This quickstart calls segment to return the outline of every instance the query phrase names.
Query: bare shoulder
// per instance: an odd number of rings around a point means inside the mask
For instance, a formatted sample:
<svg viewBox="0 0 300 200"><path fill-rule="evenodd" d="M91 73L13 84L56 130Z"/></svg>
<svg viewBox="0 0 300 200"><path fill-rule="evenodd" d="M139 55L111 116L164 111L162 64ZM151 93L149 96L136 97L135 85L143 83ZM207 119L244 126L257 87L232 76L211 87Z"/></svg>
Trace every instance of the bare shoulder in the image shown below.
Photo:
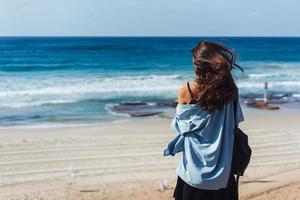
<svg viewBox="0 0 300 200"><path fill-rule="evenodd" d="M191 92L190 92L186 83L185 84L181 84L179 87L178 92L178 103L181 104L189 104L192 100L192 95L191 97L192 93L194 98L196 97L197 99L197 95L194 94L197 94L197 87L195 81L191 81L190 83L189 81L189 84Z"/></svg>
<svg viewBox="0 0 300 200"><path fill-rule="evenodd" d="M186 84L182 84L179 86L178 93L178 103L180 104L184 104L188 102L189 102L188 99L188 91L187 86Z"/></svg>

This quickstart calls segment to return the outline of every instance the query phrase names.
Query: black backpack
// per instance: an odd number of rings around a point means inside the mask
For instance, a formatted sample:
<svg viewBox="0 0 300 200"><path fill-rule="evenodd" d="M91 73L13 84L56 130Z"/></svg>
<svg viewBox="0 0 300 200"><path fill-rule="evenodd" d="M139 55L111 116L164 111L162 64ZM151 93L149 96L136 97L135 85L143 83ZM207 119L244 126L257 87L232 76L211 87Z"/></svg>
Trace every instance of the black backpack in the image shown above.
<svg viewBox="0 0 300 200"><path fill-rule="evenodd" d="M232 168L234 174L236 174L237 190L238 192L238 187L239 177L244 175L244 173L250 161L252 151L248 143L248 136L240 129L236 125L234 133L235 134L234 139L233 153ZM234 124L236 121L236 113L237 101L234 101Z"/></svg>

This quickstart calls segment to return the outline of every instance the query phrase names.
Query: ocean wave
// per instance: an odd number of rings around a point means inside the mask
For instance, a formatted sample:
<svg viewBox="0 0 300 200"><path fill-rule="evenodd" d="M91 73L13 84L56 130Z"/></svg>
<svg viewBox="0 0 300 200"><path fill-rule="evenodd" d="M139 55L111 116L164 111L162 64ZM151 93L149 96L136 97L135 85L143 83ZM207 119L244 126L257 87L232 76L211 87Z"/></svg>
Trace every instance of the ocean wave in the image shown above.
<svg viewBox="0 0 300 200"><path fill-rule="evenodd" d="M74 99L75 100L50 100L42 101L38 100L33 102L6 102L0 103L0 108L17 108L30 107L46 105L66 104L78 102L78 101Z"/></svg>
<svg viewBox="0 0 300 200"><path fill-rule="evenodd" d="M275 89L275 90L282 89L288 89L296 91L299 91L300 89L300 81L273 81L269 82L268 83L268 88L269 86L270 90ZM264 81L259 82L247 81L241 81L237 84L240 89L264 89Z"/></svg>
<svg viewBox="0 0 300 200"><path fill-rule="evenodd" d="M4 79L0 84L1 91L0 92L0 107L18 107L35 106L49 104L70 103L87 99L108 99L126 96L146 97L149 96L164 96L168 97L176 95L178 85L183 81L182 77L178 75L143 75L141 76L128 76L106 77L92 77L94 76L86 77L55 77L44 79L43 78L33 79L30 77L24 78Z"/></svg>
<svg viewBox="0 0 300 200"><path fill-rule="evenodd" d="M170 75L157 75L115 76L112 75L105 77L97 75L85 74L81 76L73 74L69 76L65 75L61 76L39 76L35 77L27 76L6 76L1 77L0 89L0 108L15 108L39 106L43 105L66 104L75 103L86 100L95 99L99 100L124 99L128 97L138 100L155 97L160 98L176 98L178 86L193 77L178 74ZM261 93L264 89L264 79L238 79L237 84L242 94L257 92ZM300 81L295 80L283 81L269 81L269 87L271 91L287 91L296 93L300 93Z"/></svg>
<svg viewBox="0 0 300 200"><path fill-rule="evenodd" d="M242 67L243 66L246 66L247 68L262 69L260 68L271 69L276 69L274 70L281 69L299 69L300 65L300 62L291 62L283 61L279 62L271 61L245 61L240 63Z"/></svg>
<svg viewBox="0 0 300 200"><path fill-rule="evenodd" d="M245 74L243 74L242 79L257 81L267 81L271 82L282 81L295 81L300 80L300 62L277 62L265 61L261 61L259 62L245 62L241 64L243 66L245 70Z"/></svg>
<svg viewBox="0 0 300 200"><path fill-rule="evenodd" d="M258 79L275 78L299 78L300 80L300 73L291 72L289 73L283 73L277 72L279 73L251 73L247 75L250 78L254 79Z"/></svg>
<svg viewBox="0 0 300 200"><path fill-rule="evenodd" d="M180 80L180 76L176 75L158 76L160 75L151 75L149 76L124 76L113 78L96 78L92 79L84 78L78 78L66 80L61 80L61 84L57 84L60 80L56 78L49 80L34 80L31 86L30 80L26 80L21 81L18 85L13 86L12 91L4 91L0 92L0 97L22 96L35 95L46 95L67 94L105 92L113 92L116 94L119 92L139 92L162 91L172 89L178 85L173 85L174 81ZM25 87L19 90L13 90L19 87ZM25 86L23 85L25 81L29 81ZM33 85L39 82L41 85Z"/></svg>

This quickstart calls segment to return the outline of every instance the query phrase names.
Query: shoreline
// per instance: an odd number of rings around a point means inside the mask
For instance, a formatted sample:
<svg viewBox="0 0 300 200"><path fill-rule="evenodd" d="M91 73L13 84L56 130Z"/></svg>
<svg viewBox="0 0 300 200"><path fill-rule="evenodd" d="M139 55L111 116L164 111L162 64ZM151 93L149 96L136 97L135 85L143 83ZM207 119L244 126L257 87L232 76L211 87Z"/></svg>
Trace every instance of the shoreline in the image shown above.
<svg viewBox="0 0 300 200"><path fill-rule="evenodd" d="M69 128L92 127L105 125L110 124L126 123L130 122L133 123L136 121L146 121L150 120L151 121L157 119L172 119L175 113L175 106L174 108L174 112L172 112L150 116L146 116L136 117L125 116L125 114L119 114L124 116L121 118L117 118L105 121L86 122L86 123L82 122L76 123L77 122L63 123L50 123L52 122L44 123L40 123L21 125L16 125L0 126L0 135L2 130L11 130L26 129L30 130L35 129L52 129ZM289 104L271 104L273 105L277 105L281 108L277 110L265 110L263 109L250 107L244 104L241 104L243 112L250 116L264 116L266 115L271 116L276 115L274 116L281 115L296 115L300 114L300 107L294 107Z"/></svg>

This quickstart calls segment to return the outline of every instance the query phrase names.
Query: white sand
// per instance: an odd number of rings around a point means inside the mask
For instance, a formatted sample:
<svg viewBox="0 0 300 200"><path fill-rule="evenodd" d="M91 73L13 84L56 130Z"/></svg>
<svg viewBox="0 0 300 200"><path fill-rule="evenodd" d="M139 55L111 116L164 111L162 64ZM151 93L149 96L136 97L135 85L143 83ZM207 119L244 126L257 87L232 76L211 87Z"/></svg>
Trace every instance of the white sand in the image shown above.
<svg viewBox="0 0 300 200"><path fill-rule="evenodd" d="M142 120L136 120L131 122L113 123L87 127L39 129L0 129L0 199L6 200L15 199L57 199L61 200L68 199L76 200L91 199L119 200L132 199L144 200L149 199L171 199L176 179L175 169L180 156L166 157L162 155L164 147L174 134L170 129L170 119L149 118ZM253 148L253 157L245 176L241 178L240 194L242 199L300 199L300 115L296 114L281 114L277 112L277 115L255 116L246 115L246 121L242 123L242 127L249 136L250 142ZM168 185L163 192L159 190L160 184L166 178Z"/></svg>

